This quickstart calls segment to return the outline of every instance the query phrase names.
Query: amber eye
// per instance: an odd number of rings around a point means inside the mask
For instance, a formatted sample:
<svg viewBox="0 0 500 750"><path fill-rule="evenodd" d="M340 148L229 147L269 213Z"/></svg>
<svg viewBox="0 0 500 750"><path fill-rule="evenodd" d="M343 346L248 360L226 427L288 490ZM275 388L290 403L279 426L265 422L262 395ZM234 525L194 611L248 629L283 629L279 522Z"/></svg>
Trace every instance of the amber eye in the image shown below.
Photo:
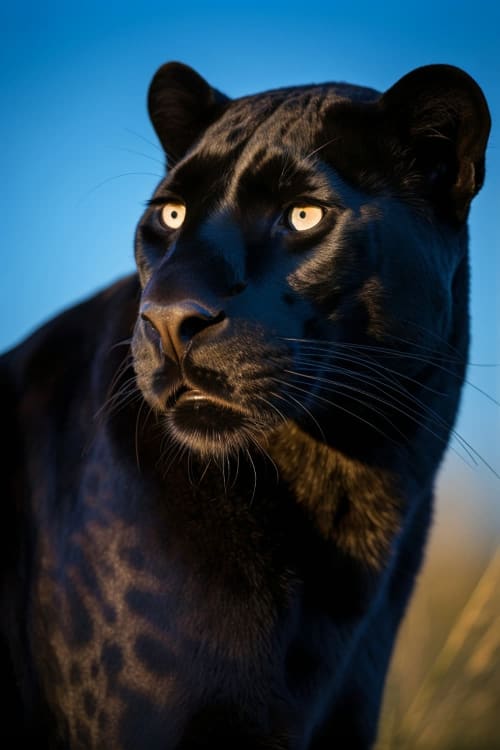
<svg viewBox="0 0 500 750"><path fill-rule="evenodd" d="M290 209L288 215L288 222L292 228L298 231L306 231L316 226L322 219L324 215L324 211L321 207L313 205L307 206L295 206Z"/></svg>
<svg viewBox="0 0 500 750"><path fill-rule="evenodd" d="M162 221L168 228L177 229L183 224L186 214L186 206L181 203L168 202L170 203L165 204L161 210L161 217Z"/></svg>

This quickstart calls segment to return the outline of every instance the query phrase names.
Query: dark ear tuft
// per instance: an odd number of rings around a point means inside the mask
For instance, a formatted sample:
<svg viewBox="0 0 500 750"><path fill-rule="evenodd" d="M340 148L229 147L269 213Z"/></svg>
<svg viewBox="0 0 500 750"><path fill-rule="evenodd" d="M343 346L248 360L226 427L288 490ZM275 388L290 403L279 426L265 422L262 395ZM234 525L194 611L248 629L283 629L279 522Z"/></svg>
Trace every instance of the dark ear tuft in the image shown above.
<svg viewBox="0 0 500 750"><path fill-rule="evenodd" d="M482 186L485 171L484 156L490 128L490 119L488 107L482 91L470 76L458 68L446 65L431 65L416 69L405 76L386 92L380 100L380 106L397 132L397 136L409 151L417 169L427 182L430 195L437 208L451 219L461 222L467 218L470 202Z"/></svg>
<svg viewBox="0 0 500 750"><path fill-rule="evenodd" d="M197 73L191 68L179 62L171 62L162 66L156 73L150 85L148 96L148 111L155 130L166 153L169 166L181 159L189 148L202 133L222 112L229 99L211 86Z"/></svg>

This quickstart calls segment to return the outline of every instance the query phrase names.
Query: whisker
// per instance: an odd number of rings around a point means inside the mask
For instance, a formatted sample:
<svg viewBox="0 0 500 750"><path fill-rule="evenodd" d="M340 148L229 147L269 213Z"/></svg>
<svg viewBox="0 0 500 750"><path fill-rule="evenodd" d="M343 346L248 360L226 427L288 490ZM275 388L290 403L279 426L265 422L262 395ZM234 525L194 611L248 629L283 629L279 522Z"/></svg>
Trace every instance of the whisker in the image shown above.
<svg viewBox="0 0 500 750"><path fill-rule="evenodd" d="M349 386L341 381L335 381L331 380L330 383L334 386L327 389L331 392L338 393L346 396L353 400L357 401L364 406L370 406L368 407L384 419L406 440L407 440L406 436L394 424L384 412L377 408L372 404L367 402L362 399L358 398L358 395L372 395L367 392L359 389L353 386ZM354 393L358 394L354 397L351 393L345 394L343 393L344 389L355 392ZM376 398L374 399L387 406L387 402L380 398ZM337 402L330 401L331 405L337 406ZM318 395L313 393L312 396L318 398L323 398ZM296 381L293 387L298 387ZM328 403L327 399L324 400Z"/></svg>
<svg viewBox="0 0 500 750"><path fill-rule="evenodd" d="M451 430L453 426L448 422L431 407L411 393L393 379L388 377L385 373L376 373L377 377L356 371L336 365L333 369L334 373L344 374L373 386L378 390L383 392L385 396L392 398L391 394L387 392L387 389L394 391L405 399L412 401L443 426ZM429 390L443 397L448 396L431 389ZM314 375L315 378L328 382L328 378L324 378ZM399 399L399 403L408 408L412 408ZM313 369L307 362L306 366ZM418 381L411 380L419 385ZM371 367L368 369L372 370L375 368ZM418 413L415 409L413 413ZM344 359L341 355L340 360Z"/></svg>
<svg viewBox="0 0 500 750"><path fill-rule="evenodd" d="M212 458L210 456L206 462L205 467L200 477L200 481L199 479L200 484L202 483L205 476L212 462Z"/></svg>
<svg viewBox="0 0 500 750"><path fill-rule="evenodd" d="M132 341L132 337L127 338L121 341L117 342L110 347L108 351L108 355L115 349L120 347L123 346L130 346L130 345ZM132 354L131 357L132 359Z"/></svg>
<svg viewBox="0 0 500 750"><path fill-rule="evenodd" d="M154 177L157 179L162 179L163 175L158 175L157 173L145 172L125 172L120 174L109 177L102 181L98 183L91 188L80 196L77 203L78 206L87 199L95 192L111 182L120 179L124 177L133 176L149 176Z"/></svg>
<svg viewBox="0 0 500 750"><path fill-rule="evenodd" d="M119 381L125 374L127 370L131 367L132 361L132 356L128 353L117 368L109 386L108 391L108 395L111 395L116 387ZM135 380L135 373L133 377Z"/></svg>
<svg viewBox="0 0 500 750"><path fill-rule="evenodd" d="M98 419L102 414L107 413L108 408L114 405L117 401L120 402L123 397L127 397L130 395L134 395L139 393L138 389L135 386L135 376L134 376L127 379L121 386L119 390L110 395L94 415L94 419Z"/></svg>
<svg viewBox="0 0 500 750"><path fill-rule="evenodd" d="M250 434L249 439L256 449L264 458L270 462L275 472L276 478L276 483L279 484L279 471L277 466L271 455L269 453L258 441L254 436Z"/></svg>
<svg viewBox="0 0 500 750"><path fill-rule="evenodd" d="M323 440L326 442L326 438L323 430L315 418L307 407L287 392L286 394L288 398L292 400L295 404L301 408L316 426ZM280 384L285 386L289 385L287 381L282 380L275 378L273 378L274 381ZM276 396L281 399L285 400L282 394L277 393ZM309 394L309 392L304 391L304 392Z"/></svg>
<svg viewBox="0 0 500 750"><path fill-rule="evenodd" d="M338 136L329 140L313 150L304 157L300 159L300 163L307 160L314 155L315 155L325 148L337 141L339 140Z"/></svg>
<svg viewBox="0 0 500 750"><path fill-rule="evenodd" d="M116 151L120 151L128 153L134 155L140 156L161 165L163 168L164 164L164 161L160 161L160 159L136 150L114 145L113 145L108 147Z"/></svg>
<svg viewBox="0 0 500 750"><path fill-rule="evenodd" d="M450 431L451 437L457 441L460 447L469 457L474 466L478 466L478 462L483 465L497 477L500 475L489 463L470 443L433 409L398 384L392 378L388 380L394 384L389 387L397 391L407 399L412 400L424 410L431 418L434 423L440 424ZM342 371L353 377L363 378L363 376L354 371L336 367L336 371ZM467 465L470 465L458 451L453 446L449 446L451 450L462 458ZM367 365L364 359L354 358L354 361ZM400 374L391 368L384 368L398 375ZM398 401L405 409L409 408L408 405ZM443 442L446 444L446 440L436 435ZM425 428L436 434L427 425ZM386 391L384 395L393 398ZM421 383L410 378L414 382L418 385ZM380 374L385 378L387 377L384 372ZM422 422L416 422L422 426L425 426ZM376 365L370 357L370 362ZM365 379L370 376L364 375ZM340 355L341 360L344 355ZM413 414L418 413L413 410Z"/></svg>
<svg viewBox="0 0 500 750"><path fill-rule="evenodd" d="M401 401L390 400L384 399L370 392L349 385L341 381L336 381L319 377L319 379L330 384L335 387L327 389L336 392L346 389L355 391L391 408L405 416L416 424L429 432L446 446L448 439L440 435L418 418L420 412ZM474 466L477 466L477 462L474 457L473 453L482 461L484 460L476 450L458 433L451 429L449 424L436 413L434 417L431 413L431 419L442 427L448 430L458 441L460 446L469 457ZM385 414L376 409L370 404L362 400L358 401L363 405L371 408L385 418ZM299 373L288 371L292 374L307 378L313 378L315 377ZM392 427L407 441L406 436L391 422ZM461 456L451 445L450 447L457 455ZM349 394L345 394L348 398L354 398ZM351 375L351 371L344 371ZM387 396L387 392L381 391ZM423 403L424 410L427 410Z"/></svg>
<svg viewBox="0 0 500 750"><path fill-rule="evenodd" d="M257 485L257 473L255 465L250 450L247 448L244 449L246 455L247 455L248 459L253 471L254 480L252 494L250 500L250 505L252 504L255 497Z"/></svg>
<svg viewBox="0 0 500 750"><path fill-rule="evenodd" d="M228 479L226 475L226 453L225 446L222 444L221 449L222 454L220 457L220 468L222 476L223 484L224 495L227 496Z"/></svg>
<svg viewBox="0 0 500 750"><path fill-rule="evenodd" d="M144 406L146 402L143 399L137 413L135 427L135 453L137 469L141 473L140 459L139 450L139 423L141 414Z"/></svg>
<svg viewBox="0 0 500 750"><path fill-rule="evenodd" d="M363 406L372 410L388 422L404 439L405 444L409 442L408 438L400 431L388 417L371 403L353 396L352 394L342 392L342 395L361 404ZM463 455L456 450L451 444L449 449L456 454L469 468L473 468L477 466L477 462L472 454L463 446L461 446L470 457L471 463L466 460ZM439 435L424 423L409 416L411 420L429 432L446 446L448 440ZM477 451L472 448L471 449L478 457L495 475L500 477ZM337 402L329 401L319 396L315 396L337 408L342 408ZM363 420L364 421L383 435L388 439L391 440L384 432L380 430L373 424ZM361 417L352 412L347 412L361 419ZM341 393L339 390L331 389L335 392ZM405 413L400 409L394 408L398 411ZM377 401L383 401L379 398L376 398ZM391 441L396 445L396 441ZM367 393L361 390L361 393ZM341 382L340 385L345 386Z"/></svg>
<svg viewBox="0 0 500 750"><path fill-rule="evenodd" d="M133 405L131 404L142 399L142 394L136 389L130 386L122 388L122 389L107 400L94 415L94 419L98 421L109 419L113 416L115 416L127 406Z"/></svg>
<svg viewBox="0 0 500 750"><path fill-rule="evenodd" d="M395 400L393 396L387 392L387 388L395 391L406 399L415 403L429 416L433 422L449 430L451 436L457 440L460 446L467 454L475 465L478 465L472 454L477 455L478 459L485 463L485 460L460 433L453 429L451 424L444 419L433 409L405 389L396 384L383 382L365 374L361 374L351 370L336 366L335 371L341 374L346 374L351 377L371 385L392 400L388 402L378 398L380 402L390 406L405 415L409 409L415 416L414 421L424 427L424 422L416 419L420 412L401 400ZM296 375L339 385L345 388L353 387L338 381L330 381L319 376L310 376L304 373L295 372ZM354 389L376 398L374 394L354 388ZM395 404L400 404L403 408L399 408Z"/></svg>
<svg viewBox="0 0 500 750"><path fill-rule="evenodd" d="M413 320L405 318L400 318L401 322L406 325L410 325L421 331L426 335L430 336L436 340L441 347L443 345L451 351L455 353L460 361L463 361L463 356L460 351L436 331L429 328ZM398 339L405 343L410 343L412 346L417 345L420 347L425 347L424 344L401 338L393 334L389 334L390 338ZM427 347L432 349L433 347Z"/></svg>
<svg viewBox="0 0 500 750"><path fill-rule="evenodd" d="M146 137L140 133L128 127L124 127L123 130L135 136L154 148L163 154L164 152L163 148L156 143Z"/></svg>
<svg viewBox="0 0 500 750"><path fill-rule="evenodd" d="M366 358L340 352L335 355L335 360L345 361L360 364L365 368L378 373L382 370L382 375L390 382L397 385L397 380L388 376L387 373L393 374L418 386L418 387L442 397L447 397L449 394L440 391L412 377L393 368L388 367L377 362L372 358ZM313 361L309 362L305 355L301 359L299 356L296 360L305 364L309 364L313 367L318 365ZM337 369L336 363L334 363L332 368Z"/></svg>
<svg viewBox="0 0 500 750"><path fill-rule="evenodd" d="M164 155L168 159L168 166L173 167L179 162L179 157L174 156L172 152L167 151L166 149L154 142L150 140L141 134L133 130L128 128L124 128L124 130L134 135L140 139L144 142L151 146ZM166 168L167 164L163 163Z"/></svg>
<svg viewBox="0 0 500 750"><path fill-rule="evenodd" d="M235 473L233 482L231 483L230 490L234 489L235 486L239 475L240 461L240 451L237 451L235 461L236 459Z"/></svg>
<svg viewBox="0 0 500 750"><path fill-rule="evenodd" d="M454 363L461 364L465 364L465 360L456 360L456 358L449 358L435 351L432 355L424 355L381 345L372 345L356 343L333 341L331 342L319 340L306 340L296 339L295 341L301 344L301 349L317 351L326 351L347 349L364 352L371 352L396 359L412 359L434 365L444 360Z"/></svg>
<svg viewBox="0 0 500 750"><path fill-rule="evenodd" d="M188 451L187 458L187 474L189 483L192 487L196 486L193 478L192 469L192 453L189 449Z"/></svg>
<svg viewBox="0 0 500 750"><path fill-rule="evenodd" d="M163 430L163 438L158 458L156 464L156 468L160 468L162 464L162 475L165 480L172 467L176 461L181 460L188 449L184 444L174 440L172 436L167 430ZM165 448L162 447L166 444Z"/></svg>
<svg viewBox="0 0 500 750"><path fill-rule="evenodd" d="M260 394L256 394L256 398L264 403L276 412L282 421L284 423L288 422L288 419L272 402L265 398ZM269 393L272 396L279 397L279 395L273 391Z"/></svg>
<svg viewBox="0 0 500 750"><path fill-rule="evenodd" d="M386 349L382 347L370 347L366 345L349 344L338 342L318 342L317 347L315 340L291 339L284 339L287 340L305 344L305 346L301 346L301 350L310 348L315 352L322 353L320 352L330 353L336 348L348 348L356 350L370 349L375 352L388 353L396 359L410 359L422 362L430 365L448 374L457 379L461 379L461 376L448 368L429 358L404 352L400 352L396 350ZM478 392L497 406L500 406L500 402L478 386L464 377L463 382ZM392 369L393 372L402 377L409 378L409 376L396 370ZM382 367L371 358L370 363ZM418 383L423 387L429 387L424 384ZM390 371L392 368L386 368Z"/></svg>
<svg viewBox="0 0 500 750"><path fill-rule="evenodd" d="M382 430L375 425L364 418L360 415L333 401L325 398L317 394L312 394L304 389L302 389L298 386L292 386L296 389L317 400L325 403L338 409L360 421L361 421L380 434L387 440L392 443L395 447L399 448L402 447ZM387 420L390 424L390 420L382 414L380 415ZM285 385L286 385L286 381L281 381Z"/></svg>
<svg viewBox="0 0 500 750"><path fill-rule="evenodd" d="M415 353L389 346L385 346L381 344L373 345L350 342L318 340L314 339L305 339L284 337L284 340L290 341L298 343L302 346L318 347L326 349L335 348L346 348L367 351L371 351L396 358L405 356L432 363L436 360L459 364L466 364L466 360L462 357L451 357L447 356L433 348L420 345L413 341L409 340L401 339L402 343L410 344L414 348L422 348L431 352L424 356L423 354Z"/></svg>

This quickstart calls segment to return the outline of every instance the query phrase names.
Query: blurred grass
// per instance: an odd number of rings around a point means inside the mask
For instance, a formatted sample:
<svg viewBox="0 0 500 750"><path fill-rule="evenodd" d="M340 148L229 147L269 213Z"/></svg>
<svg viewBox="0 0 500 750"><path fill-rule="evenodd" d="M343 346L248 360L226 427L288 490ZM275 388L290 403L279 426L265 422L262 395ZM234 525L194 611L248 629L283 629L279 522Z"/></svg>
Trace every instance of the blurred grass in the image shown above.
<svg viewBox="0 0 500 750"><path fill-rule="evenodd" d="M425 563L399 635L386 687L377 750L500 750L500 529L497 518L489 517L486 509L472 495L469 506L449 500L455 494L448 486L446 499L440 499L438 518L433 531Z"/></svg>

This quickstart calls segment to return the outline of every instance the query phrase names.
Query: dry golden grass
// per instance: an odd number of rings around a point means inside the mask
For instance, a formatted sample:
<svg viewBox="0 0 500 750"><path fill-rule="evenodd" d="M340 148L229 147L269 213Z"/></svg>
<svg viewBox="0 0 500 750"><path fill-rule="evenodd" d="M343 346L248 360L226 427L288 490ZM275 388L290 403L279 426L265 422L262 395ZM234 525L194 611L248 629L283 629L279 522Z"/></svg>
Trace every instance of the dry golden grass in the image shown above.
<svg viewBox="0 0 500 750"><path fill-rule="evenodd" d="M387 684L378 742L375 750L500 750L500 533L497 519L488 517L481 503L468 507L458 504L458 508L448 501L440 501L438 519L431 541L425 565L399 636Z"/></svg>

